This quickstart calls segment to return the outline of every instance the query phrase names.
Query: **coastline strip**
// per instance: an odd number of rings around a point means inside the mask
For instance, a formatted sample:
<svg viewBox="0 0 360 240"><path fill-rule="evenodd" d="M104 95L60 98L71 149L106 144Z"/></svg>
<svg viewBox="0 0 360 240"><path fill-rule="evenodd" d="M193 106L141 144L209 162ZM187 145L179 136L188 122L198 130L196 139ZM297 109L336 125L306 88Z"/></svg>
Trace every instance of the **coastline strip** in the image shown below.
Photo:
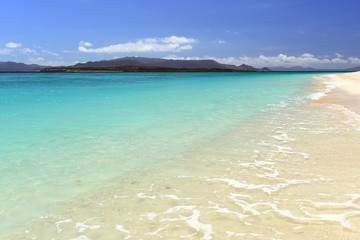
<svg viewBox="0 0 360 240"><path fill-rule="evenodd" d="M317 77L320 81L326 85L326 88L324 92L315 93L311 97L313 101L320 103L326 103L339 105L346 108L352 112L360 115L360 72L352 72L354 73L334 74L328 75L324 75Z"/></svg>

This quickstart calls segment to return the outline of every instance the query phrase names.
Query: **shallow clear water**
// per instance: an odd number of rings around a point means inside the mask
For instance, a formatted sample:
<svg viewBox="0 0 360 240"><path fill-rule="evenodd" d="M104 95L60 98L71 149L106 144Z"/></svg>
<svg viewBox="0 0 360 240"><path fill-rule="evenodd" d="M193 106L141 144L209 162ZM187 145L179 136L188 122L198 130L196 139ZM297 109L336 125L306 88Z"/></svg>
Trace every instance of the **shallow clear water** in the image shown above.
<svg viewBox="0 0 360 240"><path fill-rule="evenodd" d="M53 73L0 74L0 232L20 226L25 220L41 214L54 207L99 187L113 178L120 177L130 171L151 169L155 165L172 161L173 156L243 123L283 102L292 103L306 100L313 83L311 78L315 74L301 73L79 73L73 74Z"/></svg>

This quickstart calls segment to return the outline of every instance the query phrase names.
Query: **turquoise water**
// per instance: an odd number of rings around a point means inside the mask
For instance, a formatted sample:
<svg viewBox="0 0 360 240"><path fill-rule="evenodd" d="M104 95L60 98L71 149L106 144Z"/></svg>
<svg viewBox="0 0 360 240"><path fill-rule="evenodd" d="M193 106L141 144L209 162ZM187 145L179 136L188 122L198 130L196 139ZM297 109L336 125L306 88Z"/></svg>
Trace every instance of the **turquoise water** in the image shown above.
<svg viewBox="0 0 360 240"><path fill-rule="evenodd" d="M67 201L131 170L151 168L152 164L171 161L173 155L216 134L248 121L272 105L285 101L295 101L306 96L311 86L311 78L314 74L300 73L74 73L5 73L0 76L0 232L17 226L27 219L42 214L50 208Z"/></svg>

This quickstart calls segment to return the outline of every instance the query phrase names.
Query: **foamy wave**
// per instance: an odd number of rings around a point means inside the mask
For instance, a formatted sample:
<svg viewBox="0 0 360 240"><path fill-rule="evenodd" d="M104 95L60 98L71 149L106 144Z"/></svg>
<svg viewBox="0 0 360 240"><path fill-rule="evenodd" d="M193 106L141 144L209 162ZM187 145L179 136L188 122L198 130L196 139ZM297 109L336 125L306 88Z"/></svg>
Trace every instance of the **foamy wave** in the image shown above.
<svg viewBox="0 0 360 240"><path fill-rule="evenodd" d="M334 104L330 106L332 109L339 110L346 116L349 118L341 123L351 126L357 128L358 131L360 131L360 115L356 113L341 105Z"/></svg>
<svg viewBox="0 0 360 240"><path fill-rule="evenodd" d="M306 210L310 206L304 206L300 207L302 214L298 215L287 209L281 209L276 202L260 202L250 203L244 200L244 194L239 194L231 193L230 199L237 205L242 208L243 213L236 211L232 211L225 207L221 207L217 204L210 202L209 203L214 205L212 208L221 213L231 213L237 215L241 219L253 216L263 215L272 212L277 214L279 218L289 222L304 224L329 222L330 223L336 223L347 229L354 230L354 228L349 221L348 219L360 217L359 205L353 202L358 199L359 196L352 196L352 200L343 203L329 202L315 202L308 200L303 200L299 199L298 202L310 202L316 208L323 211L326 209L332 210L340 208L351 209L357 209L345 212L334 214L336 213L331 213L313 214ZM230 236L235 236L235 232L229 232ZM274 229L277 235L283 234ZM236 236L245 236L243 232ZM298 226L293 229L299 229L303 226Z"/></svg>
<svg viewBox="0 0 360 240"><path fill-rule="evenodd" d="M180 236L181 238L185 238L192 237L202 231L203 235L200 239L208 240L213 238L212 234L213 234L212 224L206 224L199 221L200 214L200 210L194 210L195 206L188 206L184 205L186 206L178 206L171 208L164 212L166 214L177 212L181 210L188 210L192 212L192 214L188 217L181 215L180 214L178 218L170 218L162 219L159 221L164 222L185 221L190 227L196 230L196 232L192 234L185 236Z"/></svg>
<svg viewBox="0 0 360 240"><path fill-rule="evenodd" d="M327 93L321 92L319 92L317 93L312 94L308 97L312 100L318 100L327 95L325 94Z"/></svg>
<svg viewBox="0 0 360 240"><path fill-rule="evenodd" d="M82 235L78 236L79 237L68 239L71 240L90 240L87 236L83 235Z"/></svg>
<svg viewBox="0 0 360 240"><path fill-rule="evenodd" d="M228 238L235 236L243 237L247 236L254 237L258 237L263 236L263 234L253 233L237 233L229 231L226 232Z"/></svg>
<svg viewBox="0 0 360 240"><path fill-rule="evenodd" d="M310 214L309 212L305 211L303 212L305 213L310 217L309 220L314 221L319 221L336 222L340 224L342 226L349 229L353 229L353 227L349 222L347 219L348 218L356 216L358 217L360 215L360 211L353 211L347 212L340 214Z"/></svg>
<svg viewBox="0 0 360 240"><path fill-rule="evenodd" d="M286 132L281 131L277 131L275 132L279 134L274 135L270 136L277 140L284 142L284 143L289 142L294 142L295 140L294 138L290 138Z"/></svg>
<svg viewBox="0 0 360 240"><path fill-rule="evenodd" d="M144 233L147 235L153 236L157 236L161 238L160 232L164 230L169 227L169 224L166 225L166 226L158 228L158 229L153 232Z"/></svg>
<svg viewBox="0 0 360 240"><path fill-rule="evenodd" d="M221 178L215 178L213 179L207 179L207 181L224 182L231 186L235 188L250 190L260 190L270 195L275 192L279 191L279 190L288 186L291 185L309 183L313 180L305 180L293 179L291 180L283 179L284 183L279 183L274 185L262 184L248 184L247 182L243 181L241 182L233 179Z"/></svg>
<svg viewBox="0 0 360 240"><path fill-rule="evenodd" d="M130 231L124 228L124 226L122 225L117 224L116 226L116 230L127 234L127 236L123 239L128 239L133 237L134 236L130 235Z"/></svg>
<svg viewBox="0 0 360 240"><path fill-rule="evenodd" d="M61 224L66 223L70 223L73 221L70 219L66 219L64 220L63 220L55 222L55 225L59 234L60 233L62 232L62 228L60 226Z"/></svg>
<svg viewBox="0 0 360 240"><path fill-rule="evenodd" d="M327 75L325 76L319 76L313 77L318 80L319 80L324 84L326 85L325 89L319 92L309 95L308 98L312 100L318 100L325 96L335 88L344 84L345 83L339 82L337 82L336 79L335 75Z"/></svg>
<svg viewBox="0 0 360 240"><path fill-rule="evenodd" d="M101 227L98 225L87 225L86 223L91 220L95 218L90 218L83 222L77 222L76 224L76 228L78 228L79 233L80 233L86 230L86 229L95 230L93 229L98 229Z"/></svg>

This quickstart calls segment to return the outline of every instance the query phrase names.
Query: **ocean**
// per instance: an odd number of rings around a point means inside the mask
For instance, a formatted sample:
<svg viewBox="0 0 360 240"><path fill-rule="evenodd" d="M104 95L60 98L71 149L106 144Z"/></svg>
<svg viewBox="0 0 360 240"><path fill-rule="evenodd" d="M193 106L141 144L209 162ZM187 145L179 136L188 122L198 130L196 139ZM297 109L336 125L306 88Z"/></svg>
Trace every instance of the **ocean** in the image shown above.
<svg viewBox="0 0 360 240"><path fill-rule="evenodd" d="M359 233L360 213L358 185L353 183L358 177L354 170L356 162L340 167L337 146L341 145L341 152L351 153L350 159L357 157L358 132L345 115L323 104L314 103L310 98L327 87L313 77L326 73L1 73L0 81L0 239L7 239L221 239L311 239L337 231L330 236L354 236Z"/></svg>

